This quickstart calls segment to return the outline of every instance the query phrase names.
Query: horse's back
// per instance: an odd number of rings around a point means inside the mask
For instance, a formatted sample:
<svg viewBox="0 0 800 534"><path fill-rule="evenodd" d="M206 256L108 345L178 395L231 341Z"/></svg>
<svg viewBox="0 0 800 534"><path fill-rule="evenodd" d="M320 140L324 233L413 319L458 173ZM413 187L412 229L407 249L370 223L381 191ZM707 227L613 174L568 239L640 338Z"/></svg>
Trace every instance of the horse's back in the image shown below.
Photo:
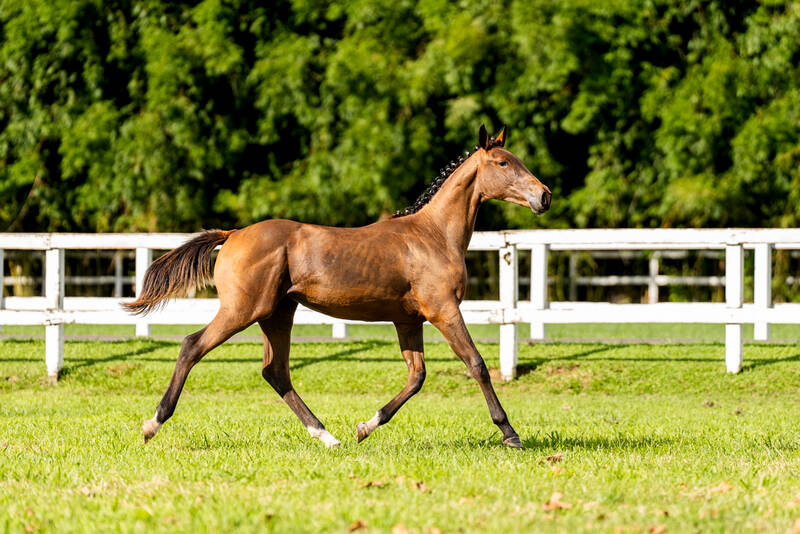
<svg viewBox="0 0 800 534"><path fill-rule="evenodd" d="M408 236L396 230L392 224L376 224L358 228L339 228L308 225L300 228L294 235L287 252L291 283L290 294L297 300L314 309L338 317L366 320L400 320L416 313L410 296L409 249Z"/></svg>
<svg viewBox="0 0 800 534"><path fill-rule="evenodd" d="M236 231L223 246L218 257L215 276L218 285L229 286L231 292L247 291L255 294L271 285L282 286L290 297L311 308L336 317L365 320L404 320L417 314L416 307L410 295L410 256L409 235L402 231L402 225L381 223L355 228L329 227L276 219L260 222Z"/></svg>

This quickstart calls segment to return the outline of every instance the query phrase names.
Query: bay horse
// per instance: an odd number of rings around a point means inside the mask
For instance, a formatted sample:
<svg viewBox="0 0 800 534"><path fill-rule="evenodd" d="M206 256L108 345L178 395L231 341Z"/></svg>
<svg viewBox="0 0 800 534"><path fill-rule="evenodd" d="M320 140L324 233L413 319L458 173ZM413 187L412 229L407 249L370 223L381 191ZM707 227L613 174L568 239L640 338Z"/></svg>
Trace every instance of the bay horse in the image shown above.
<svg viewBox="0 0 800 534"><path fill-rule="evenodd" d="M139 298L122 306L131 313L145 314L164 304L165 300L211 281L210 261L213 250L221 244L212 275L220 300L219 312L205 328L184 338L171 380L153 418L143 422L144 442L150 440L173 414L189 372L207 353L238 332L257 322L264 338L262 377L275 389L312 435L330 448L340 444L309 409L292 386L289 367L290 342L293 317L298 303L333 317L366 321L389 321L395 324L402 355L408 366L407 384L368 421L356 424L356 438L359 443L381 425L387 423L409 398L421 390L425 377L423 326L425 319L437 328L476 380L485 397L493 423L500 428L504 446L523 447L495 393L486 366L467 329L459 307L467 286L465 256L474 228L479 205L487 199L498 199L528 207L537 215L549 209L552 192L530 172L519 158L504 148L507 135L505 125L496 137L490 137L482 124L476 149L450 164L427 192L412 206L388 219L360 228L325 227L286 220L266 220L238 230L209 230L155 260L146 271Z"/></svg>

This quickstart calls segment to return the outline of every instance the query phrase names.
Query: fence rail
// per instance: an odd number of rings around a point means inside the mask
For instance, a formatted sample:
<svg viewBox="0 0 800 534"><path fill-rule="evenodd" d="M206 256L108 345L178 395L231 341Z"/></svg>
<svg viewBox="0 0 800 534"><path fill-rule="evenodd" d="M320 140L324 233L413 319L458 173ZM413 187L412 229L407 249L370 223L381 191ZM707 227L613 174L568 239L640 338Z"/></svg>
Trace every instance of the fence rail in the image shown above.
<svg viewBox="0 0 800 534"><path fill-rule="evenodd" d="M688 251L659 251L651 252L632 250L619 251L568 251L568 274L564 276L549 276L548 283L552 288L553 284L566 286L569 301L578 301L578 287L612 288L623 286L643 286L647 288L647 299L649 303L658 303L660 297L659 288L676 286L717 288L724 287L724 277L712 275L670 275L661 273L662 260L685 260L690 256ZM123 297L123 287L131 287L131 292L135 291L135 275L124 275L123 260L134 260L134 251L95 250L91 251L72 251L66 255L66 261L80 257L81 252L90 253L90 258L98 257L111 260L114 274L98 274L66 275L65 282L68 286L113 286L113 297ZM638 275L620 274L578 275L578 261L582 255L594 260L648 260L648 274ZM39 296L44 296L44 276L18 275L6 275L1 283L17 292L20 287L38 288ZM39 261L44 261L44 251L10 251L4 256L7 262L31 256ZM491 286L497 287L497 276L490 273L488 277L470 275L469 284L476 284L486 281ZM724 251L718 250L698 251L698 256L719 260L724 258ZM797 276L785 275L782 280L790 287L798 282ZM530 278L523 274L519 279L521 289L529 287ZM792 251L789 257L800 258L800 251ZM28 292L22 291L22 295L33 296Z"/></svg>
<svg viewBox="0 0 800 534"><path fill-rule="evenodd" d="M509 379L515 377L517 358L517 323L530 323L530 338L544 339L546 323L714 323L725 325L725 359L728 372L739 372L743 359L742 326L753 322L755 340L767 340L771 323L800 324L800 305L771 303L772 249L800 249L800 229L625 229L599 230L527 230L474 233L469 250L498 251L500 298L496 301L464 301L462 308L467 324L500 324L500 364L502 378ZM130 316L120 309L121 298L65 297L64 259L66 250L94 249L135 250L135 284L138 293L147 266L152 262L152 249L172 249L195 234L24 234L0 233L0 288L3 283L3 250L45 250L45 297L0 297L0 325L46 325L45 358L48 375L55 379L63 364L64 324L136 324L136 336L149 336L151 324L202 324L210 321L219 305L217 299L175 299L162 310L144 318ZM725 303L672 303L620 304L577 302L549 302L547 293L548 255L551 250L580 251L637 250L663 251L678 250L723 250L725 257ZM328 317L300 306L296 316L296 324L331 324L334 337L345 337L347 324L358 323ZM518 250L531 250L530 301L519 301ZM744 248L755 250L754 304L744 304Z"/></svg>

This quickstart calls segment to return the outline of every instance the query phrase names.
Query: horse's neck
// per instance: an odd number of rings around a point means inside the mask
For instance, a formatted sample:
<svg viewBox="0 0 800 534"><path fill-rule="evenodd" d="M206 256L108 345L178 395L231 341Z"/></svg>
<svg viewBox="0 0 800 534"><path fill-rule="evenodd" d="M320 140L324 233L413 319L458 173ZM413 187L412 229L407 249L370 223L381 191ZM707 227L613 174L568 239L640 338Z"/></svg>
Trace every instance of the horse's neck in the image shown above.
<svg viewBox="0 0 800 534"><path fill-rule="evenodd" d="M449 177L427 205L419 213L425 222L433 227L434 232L440 234L447 244L456 248L465 254L474 229L478 209L481 202L480 194L476 185L477 166L473 163L467 161Z"/></svg>

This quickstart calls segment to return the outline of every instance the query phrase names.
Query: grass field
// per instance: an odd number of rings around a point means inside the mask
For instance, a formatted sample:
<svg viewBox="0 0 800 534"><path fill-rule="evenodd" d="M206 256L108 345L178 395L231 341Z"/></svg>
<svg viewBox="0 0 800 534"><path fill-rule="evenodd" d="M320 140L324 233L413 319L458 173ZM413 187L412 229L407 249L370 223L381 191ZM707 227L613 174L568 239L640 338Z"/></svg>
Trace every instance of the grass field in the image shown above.
<svg viewBox="0 0 800 534"><path fill-rule="evenodd" d="M6 339L0 344L0 532L50 531L189 532L271 531L280 532L388 532L501 532L743 532L798 532L800 521L800 347L787 344L747 344L744 371L736 376L724 373L723 346L717 343L650 345L641 344L553 343L520 347L520 379L497 387L500 398L527 449L520 451L502 447L479 390L444 343L427 344L428 379L423 389L395 418L357 446L354 425L372 416L405 383L405 368L394 342L383 340L296 344L293 349L293 378L299 393L343 445L332 451L315 442L260 376L260 343L228 343L213 352L193 370L175 415L149 445L141 443L140 422L152 414L172 371L179 344L169 341L67 341L63 377L56 388L44 385L43 341ZM481 349L490 367L497 368L497 344L482 344Z"/></svg>
<svg viewBox="0 0 800 534"><path fill-rule="evenodd" d="M559 324L547 325L546 332L547 338L554 341L575 340L633 340L637 339L652 340L724 341L724 326L719 324L666 324L643 323L639 324ZM64 326L66 336L78 337L85 336L134 337L134 325L93 325L69 324ZM348 326L348 336L361 339L396 340L396 333L392 325L357 324ZM181 337L198 330L204 325L151 325L151 334L156 338ZM785 342L800 342L800 325L779 325L771 325L770 339ZM0 337L15 336L44 337L44 326L10 326L2 326ZM326 325L294 325L293 334L300 337L330 337L332 328ZM499 338L499 325L469 325L474 339L495 340ZM261 335L258 326L254 325L234 337L236 339L260 339ZM444 341L439 332L430 325L425 325L425 338L430 341ZM530 332L528 324L519 324L518 329L521 338L527 338ZM753 340L753 325L744 325L744 339Z"/></svg>

